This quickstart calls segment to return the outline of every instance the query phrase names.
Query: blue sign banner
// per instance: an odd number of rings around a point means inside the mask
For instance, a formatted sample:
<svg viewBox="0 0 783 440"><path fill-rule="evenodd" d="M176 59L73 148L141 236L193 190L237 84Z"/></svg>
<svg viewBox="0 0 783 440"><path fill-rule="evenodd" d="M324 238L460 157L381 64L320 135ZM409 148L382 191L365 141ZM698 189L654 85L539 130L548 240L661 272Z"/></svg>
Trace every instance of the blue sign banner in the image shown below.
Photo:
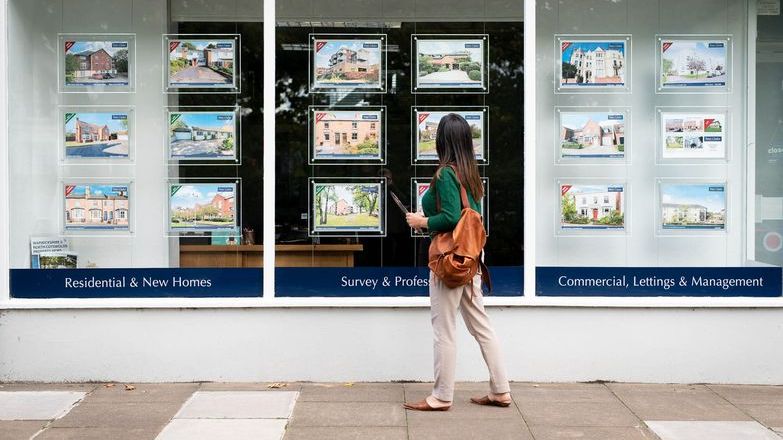
<svg viewBox="0 0 783 440"><path fill-rule="evenodd" d="M783 292L783 273L780 267L536 267L536 295L554 297L588 297L592 296L611 297L781 297Z"/></svg>
<svg viewBox="0 0 783 440"><path fill-rule="evenodd" d="M294 267L276 268L275 279L277 297L428 297L429 271L428 267L358 267L330 268L316 267L310 268ZM523 287L523 266L496 266L490 268L493 287L490 296L521 296Z"/></svg>
<svg viewBox="0 0 783 440"><path fill-rule="evenodd" d="M18 298L141 298L164 297L203 298L212 297L261 297L263 292L262 273L261 268L154 268L108 269L90 268L92 269L11 269L10 274L11 297Z"/></svg>

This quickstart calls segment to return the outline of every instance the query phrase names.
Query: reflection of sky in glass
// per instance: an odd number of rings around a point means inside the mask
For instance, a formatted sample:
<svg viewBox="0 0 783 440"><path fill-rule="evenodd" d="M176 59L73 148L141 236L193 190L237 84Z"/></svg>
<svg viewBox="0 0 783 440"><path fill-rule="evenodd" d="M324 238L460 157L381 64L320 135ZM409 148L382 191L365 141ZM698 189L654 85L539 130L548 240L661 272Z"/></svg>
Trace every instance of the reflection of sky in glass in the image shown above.
<svg viewBox="0 0 783 440"><path fill-rule="evenodd" d="M661 184L662 199L662 203L684 204L704 205L710 212L718 212L726 208L726 197L725 186L718 184ZM709 191L709 187L719 187L724 189L724 191Z"/></svg>
<svg viewBox="0 0 783 440"><path fill-rule="evenodd" d="M576 129L581 129L590 120L597 122L601 125L611 125L619 123L624 124L623 115L614 113L562 113L561 116L562 126L567 128ZM609 119L608 115L617 116L619 119Z"/></svg>
<svg viewBox="0 0 783 440"><path fill-rule="evenodd" d="M88 42L75 42L73 46L66 52L69 54L76 54L87 51L92 52L103 49L112 56L114 56L118 50L128 50L127 41L90 41ZM112 43L124 43L126 47L112 47Z"/></svg>
<svg viewBox="0 0 783 440"><path fill-rule="evenodd" d="M467 51L471 57L471 61L482 63L482 54L483 40L419 40L417 46L419 55L435 55L452 54ZM476 48L466 48L467 44L479 46Z"/></svg>
<svg viewBox="0 0 783 440"><path fill-rule="evenodd" d="M205 204L211 201L214 196L218 193L218 186L222 189L231 188L231 191L221 191L220 193L225 197L233 196L233 184L191 184L183 185L171 198L171 207L175 209L178 208L192 208L197 204Z"/></svg>
<svg viewBox="0 0 783 440"><path fill-rule="evenodd" d="M621 41L615 42L568 42L571 44L562 53L562 62L570 62L572 52L577 49L581 49L585 52L589 51L593 51L600 47L604 50L616 50L624 55L625 47L625 43ZM562 44L567 42L563 41Z"/></svg>
<svg viewBox="0 0 783 440"><path fill-rule="evenodd" d="M372 43L375 47L364 48L367 53L367 62L370 64L379 64L381 48L382 44L381 40L330 40L315 54L316 65L319 67L328 67L330 58L333 54L337 52L340 48L344 47L357 52L361 49L364 43ZM322 42L325 40L317 40L314 44L320 41Z"/></svg>
<svg viewBox="0 0 783 440"><path fill-rule="evenodd" d="M703 58L710 58L716 61L725 61L726 53L726 44L722 41L723 47L712 48L706 47L709 42L697 41L665 41L661 44L669 43L673 43L663 54L664 59L676 59L683 55L689 55L693 53Z"/></svg>
<svg viewBox="0 0 783 440"><path fill-rule="evenodd" d="M127 118L127 114L113 113L76 113L76 115L68 121L65 127L66 131L70 132L74 132L77 118L82 122L84 122L101 126L106 125L112 133L120 130L124 130L120 119L112 119L112 115L121 115Z"/></svg>
<svg viewBox="0 0 783 440"><path fill-rule="evenodd" d="M123 185L77 185L70 194L72 196L83 196L87 187L91 188L90 189L91 196L97 196L104 195L111 196L115 196L118 194L114 191L124 190L126 195L128 195L127 186Z"/></svg>
<svg viewBox="0 0 783 440"><path fill-rule="evenodd" d="M225 126L232 126L234 113L232 112L206 112L204 113L179 113L182 117L177 122L181 121L191 127L195 126L200 128L219 129ZM218 116L230 117L232 119L218 119Z"/></svg>

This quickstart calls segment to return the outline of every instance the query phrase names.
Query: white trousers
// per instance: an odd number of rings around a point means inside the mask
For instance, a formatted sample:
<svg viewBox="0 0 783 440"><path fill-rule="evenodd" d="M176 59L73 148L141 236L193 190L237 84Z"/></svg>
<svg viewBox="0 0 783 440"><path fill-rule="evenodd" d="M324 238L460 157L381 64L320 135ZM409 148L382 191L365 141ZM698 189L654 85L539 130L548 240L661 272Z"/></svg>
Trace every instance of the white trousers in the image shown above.
<svg viewBox="0 0 783 440"><path fill-rule="evenodd" d="M490 391L497 394L510 392L506 371L502 360L499 342L484 307L481 289L481 279L478 274L473 280L473 286L467 285L452 289L444 285L441 280L430 270L429 287L431 306L431 318L434 335L434 363L435 381L432 395L440 400L448 402L453 401L456 361L456 315L459 308L469 333L475 338L479 345L489 372Z"/></svg>

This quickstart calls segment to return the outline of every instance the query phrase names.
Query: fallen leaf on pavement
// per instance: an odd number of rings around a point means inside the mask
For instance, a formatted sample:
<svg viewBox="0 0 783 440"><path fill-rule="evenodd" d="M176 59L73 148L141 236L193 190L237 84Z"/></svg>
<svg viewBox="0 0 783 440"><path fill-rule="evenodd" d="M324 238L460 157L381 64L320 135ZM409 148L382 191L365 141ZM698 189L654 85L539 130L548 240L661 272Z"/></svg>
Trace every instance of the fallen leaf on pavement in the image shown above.
<svg viewBox="0 0 783 440"><path fill-rule="evenodd" d="M127 384L125 386L125 390L128 391L132 391L136 389L137 388L133 385Z"/></svg>
<svg viewBox="0 0 783 440"><path fill-rule="evenodd" d="M352 382L346 382L348 383L344 383L344 386L349 387L351 387L355 384Z"/></svg>
<svg viewBox="0 0 783 440"><path fill-rule="evenodd" d="M107 388L111 388L115 387L115 384L114 383L108 383L103 386Z"/></svg>
<svg viewBox="0 0 783 440"><path fill-rule="evenodd" d="M287 385L289 384L285 383L275 382L277 383L273 383L267 386L267 388L274 389L283 388L289 386Z"/></svg>

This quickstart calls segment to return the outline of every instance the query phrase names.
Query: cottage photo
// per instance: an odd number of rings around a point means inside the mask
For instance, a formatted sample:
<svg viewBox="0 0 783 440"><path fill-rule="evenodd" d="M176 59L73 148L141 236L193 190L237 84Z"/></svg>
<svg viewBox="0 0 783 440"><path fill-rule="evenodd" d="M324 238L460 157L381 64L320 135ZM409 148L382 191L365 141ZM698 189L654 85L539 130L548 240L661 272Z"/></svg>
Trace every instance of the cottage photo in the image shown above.
<svg viewBox="0 0 783 440"><path fill-rule="evenodd" d="M105 86L129 86L129 56L130 40L101 41L85 40L67 40L63 40L64 46L64 87Z"/></svg>
<svg viewBox="0 0 783 440"><path fill-rule="evenodd" d="M130 209L130 197L128 184L64 184L64 230L102 230L129 231Z"/></svg>
<svg viewBox="0 0 783 440"><path fill-rule="evenodd" d="M176 160L227 160L236 159L236 111L189 111L187 112L169 112L169 130L168 143L169 159Z"/></svg>
<svg viewBox="0 0 783 440"><path fill-rule="evenodd" d="M622 40L559 40L560 64L560 88L612 87L624 87L626 83L627 62L626 57L626 41Z"/></svg>
<svg viewBox="0 0 783 440"><path fill-rule="evenodd" d="M317 182L313 181L311 209L314 214L312 218L311 233L328 232L383 232L382 224L383 208L383 191L381 183L359 182L343 183Z"/></svg>
<svg viewBox="0 0 783 440"><path fill-rule="evenodd" d="M43 252L36 256L37 258L37 269L76 269L78 266L78 254L71 252Z"/></svg>
<svg viewBox="0 0 783 440"><path fill-rule="evenodd" d="M168 60L167 83L168 87L181 89L196 88L234 89L237 83L236 74L237 60L236 56L237 42L234 38L206 39L197 38L187 39L168 38Z"/></svg>
<svg viewBox="0 0 783 440"><path fill-rule="evenodd" d="M328 38L320 38L313 36L311 40L312 47L311 74L311 91L342 89L346 90L359 89L384 89L384 84L381 77L385 74L382 64L384 53L384 40L379 35L370 35L365 38L335 35Z"/></svg>
<svg viewBox="0 0 783 440"><path fill-rule="evenodd" d="M128 112L64 112L64 156L65 160L88 158L98 158L129 159L129 139L130 133Z"/></svg>
<svg viewBox="0 0 783 440"><path fill-rule="evenodd" d="M236 182L220 182L218 183L183 183L169 184L169 224L170 232L207 232L232 230L237 226L236 217Z"/></svg>
<svg viewBox="0 0 783 440"><path fill-rule="evenodd" d="M625 156L626 120L624 113L570 112L560 112L560 126L559 130L560 154L562 158L621 158Z"/></svg>
<svg viewBox="0 0 783 440"><path fill-rule="evenodd" d="M661 83L661 88L674 87L726 87L728 74L727 69L727 54L728 40L709 41L695 40L682 40L664 39L660 41Z"/></svg>
<svg viewBox="0 0 783 440"><path fill-rule="evenodd" d="M697 183L660 183L660 209L662 229L709 230L724 230L726 222L726 185L722 183L715 184Z"/></svg>
<svg viewBox="0 0 783 440"><path fill-rule="evenodd" d="M383 127L383 112L379 110L329 110L311 109L312 161L325 161L344 160L348 161L367 160L381 161L382 157L382 143L384 138Z"/></svg>
<svg viewBox="0 0 783 440"><path fill-rule="evenodd" d="M625 226L624 185L620 184L602 185L560 184L561 199L560 204L560 223L561 229L590 229L623 230Z"/></svg>
<svg viewBox="0 0 783 440"><path fill-rule="evenodd" d="M726 129L727 113L723 112L711 113L695 113L661 112L661 137L662 141L661 150L663 159L722 159L726 157Z"/></svg>
<svg viewBox="0 0 783 440"><path fill-rule="evenodd" d="M471 134L476 160L481 163L486 161L486 147L487 129L486 108L462 109L457 108L441 109L432 109L416 108L413 112L416 127L414 156L415 162L437 162L438 158L435 145L438 125L443 117L451 113L462 116L468 123L471 129Z"/></svg>
<svg viewBox="0 0 783 440"><path fill-rule="evenodd" d="M414 35L416 59L414 91L420 91L428 89L487 89L486 42L485 37L466 38L436 39L421 38Z"/></svg>

